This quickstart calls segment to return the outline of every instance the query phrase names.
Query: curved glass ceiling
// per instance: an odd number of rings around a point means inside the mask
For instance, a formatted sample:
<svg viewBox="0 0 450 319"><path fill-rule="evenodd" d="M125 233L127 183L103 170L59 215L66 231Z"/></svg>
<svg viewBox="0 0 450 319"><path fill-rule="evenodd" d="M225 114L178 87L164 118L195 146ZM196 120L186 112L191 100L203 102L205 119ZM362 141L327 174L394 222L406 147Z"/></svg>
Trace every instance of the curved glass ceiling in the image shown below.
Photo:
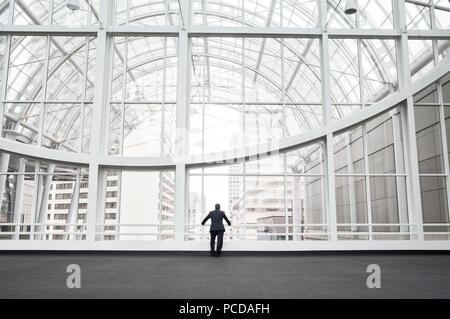
<svg viewBox="0 0 450 319"><path fill-rule="evenodd" d="M375 103L399 90L398 77L399 68L395 13L397 6L390 0L358 0L359 12L354 15L344 15L345 1L326 1L327 15L321 20L319 0L268 0L264 1L236 0L193 0L190 15L181 11L177 0L142 1L115 1L112 23L118 26L151 27L192 27L218 30L214 36L191 36L189 55L191 75L190 88L189 124L191 154L214 152L280 140L325 125L323 107L324 85L329 82L332 113L332 120L339 120ZM82 33L85 26L99 26L99 1L80 1L81 10L68 11L63 0L45 1L15 0L13 11L8 1L0 1L0 20L2 24L25 25L43 25L76 27L81 32L76 36L66 36L21 34L1 37L2 63L6 75L4 134L20 142L73 152L89 152L90 134L96 70L97 38L90 32ZM174 151L179 58L178 38L161 31L159 36L141 36L129 30L120 35L112 35L110 73L109 117L106 131L109 155L148 157L170 156ZM448 1L406 1L404 20L408 31L449 29L450 7ZM417 37L412 33L408 42L410 70L414 81L418 80L448 54L449 40L445 37ZM323 73L321 28L340 31L340 36L331 34L327 43L329 72ZM246 28L263 28L280 30L272 36L242 35ZM288 31L293 30L311 30L311 36L296 36ZM374 30L373 35L367 38L356 36L358 30ZM233 27L238 29L232 34L226 33Z"/></svg>

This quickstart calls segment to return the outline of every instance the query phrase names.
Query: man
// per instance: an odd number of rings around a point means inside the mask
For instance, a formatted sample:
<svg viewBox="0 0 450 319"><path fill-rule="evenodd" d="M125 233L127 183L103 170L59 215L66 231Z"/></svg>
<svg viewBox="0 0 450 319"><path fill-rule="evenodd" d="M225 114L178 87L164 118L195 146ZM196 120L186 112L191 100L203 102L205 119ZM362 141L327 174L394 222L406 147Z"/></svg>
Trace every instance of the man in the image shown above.
<svg viewBox="0 0 450 319"><path fill-rule="evenodd" d="M210 212L209 213L202 222L203 226L207 220L211 218L210 234L211 234L210 246L211 250L210 252L211 256L220 257L223 243L223 237L225 229L223 225L223 220L224 218L230 227L231 223L223 211L220 210L220 204L215 204L215 210ZM215 239L218 235L217 252L214 251L215 243Z"/></svg>

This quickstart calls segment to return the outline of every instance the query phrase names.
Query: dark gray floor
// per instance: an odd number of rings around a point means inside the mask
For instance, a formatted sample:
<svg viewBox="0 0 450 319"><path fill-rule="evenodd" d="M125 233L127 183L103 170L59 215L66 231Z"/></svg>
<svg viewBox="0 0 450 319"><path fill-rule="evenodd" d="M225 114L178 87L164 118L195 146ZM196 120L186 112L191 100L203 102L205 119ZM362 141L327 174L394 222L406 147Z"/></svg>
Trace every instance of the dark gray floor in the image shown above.
<svg viewBox="0 0 450 319"><path fill-rule="evenodd" d="M0 253L0 298L263 298L450 298L450 254L367 254L363 253L341 254L254 255L231 255L215 258L200 254L157 254L99 253L95 254L41 253L26 254L14 253ZM67 264L77 264L82 268L81 289L67 289L66 284L66 268ZM375 263L381 267L381 289L368 289L366 285L366 266Z"/></svg>

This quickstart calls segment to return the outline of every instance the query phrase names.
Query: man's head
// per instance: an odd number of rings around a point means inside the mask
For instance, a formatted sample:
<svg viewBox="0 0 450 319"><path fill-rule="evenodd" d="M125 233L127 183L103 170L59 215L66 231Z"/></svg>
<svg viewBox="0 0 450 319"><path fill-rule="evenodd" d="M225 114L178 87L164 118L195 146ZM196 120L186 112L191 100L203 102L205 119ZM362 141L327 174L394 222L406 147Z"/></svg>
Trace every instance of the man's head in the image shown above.
<svg viewBox="0 0 450 319"><path fill-rule="evenodd" d="M215 209L218 210L220 209L220 204L215 204Z"/></svg>

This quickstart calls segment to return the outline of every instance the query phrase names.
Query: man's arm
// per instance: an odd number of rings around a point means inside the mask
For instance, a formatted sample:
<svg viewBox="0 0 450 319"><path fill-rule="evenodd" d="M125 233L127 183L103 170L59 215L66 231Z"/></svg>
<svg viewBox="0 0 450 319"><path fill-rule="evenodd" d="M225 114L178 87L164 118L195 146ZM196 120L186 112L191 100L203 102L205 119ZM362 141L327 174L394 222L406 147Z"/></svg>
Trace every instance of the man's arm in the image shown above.
<svg viewBox="0 0 450 319"><path fill-rule="evenodd" d="M229 226L231 226L231 222L230 222L225 213L224 214L224 218Z"/></svg>
<svg viewBox="0 0 450 319"><path fill-rule="evenodd" d="M201 224L204 225L211 216L210 215L209 213L204 219Z"/></svg>

